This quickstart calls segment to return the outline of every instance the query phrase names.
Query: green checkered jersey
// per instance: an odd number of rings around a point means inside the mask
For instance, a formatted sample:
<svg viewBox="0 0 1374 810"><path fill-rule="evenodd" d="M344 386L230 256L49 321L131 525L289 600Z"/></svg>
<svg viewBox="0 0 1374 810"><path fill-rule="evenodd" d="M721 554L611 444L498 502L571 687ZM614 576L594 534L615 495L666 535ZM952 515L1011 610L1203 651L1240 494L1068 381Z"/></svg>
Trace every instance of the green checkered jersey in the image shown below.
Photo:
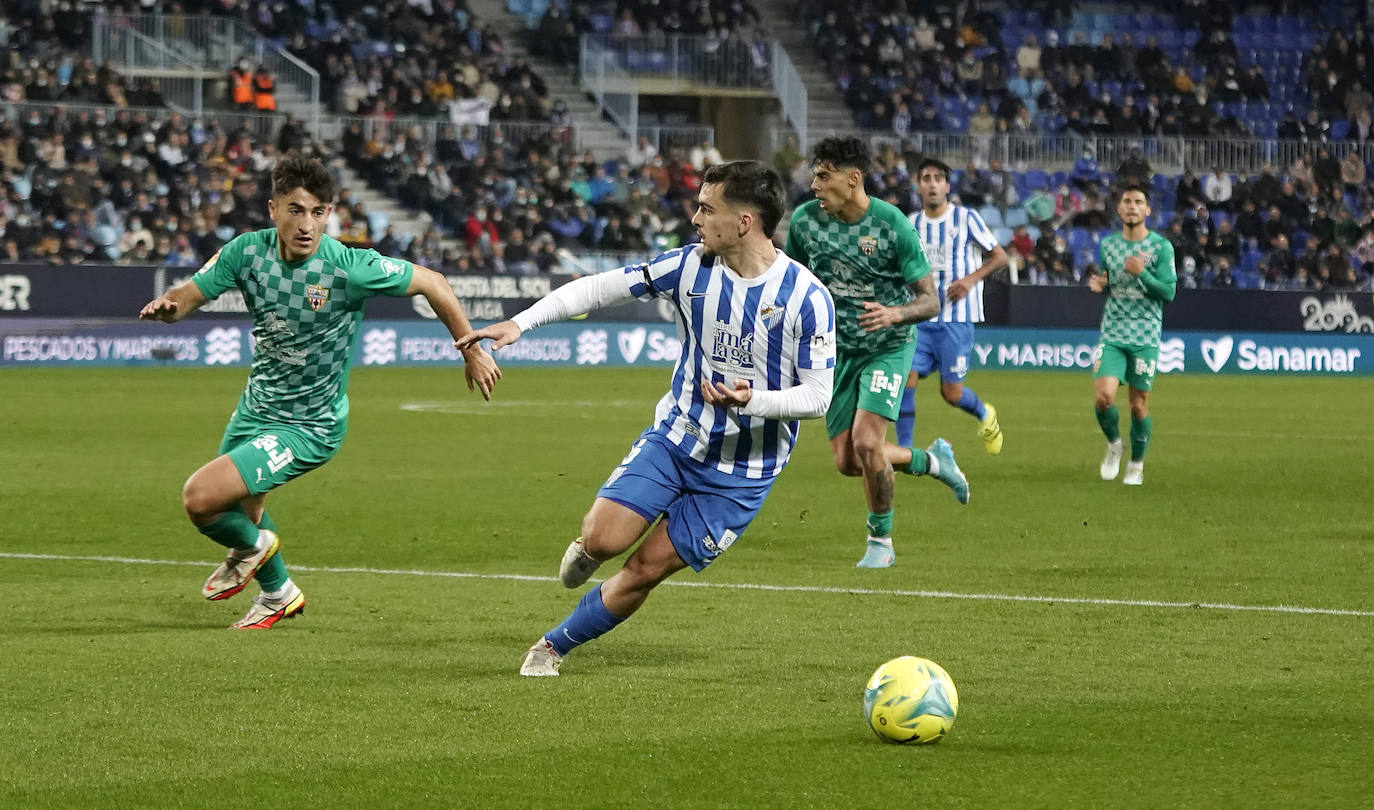
<svg viewBox="0 0 1374 810"><path fill-rule="evenodd" d="M1101 324L1101 341L1130 346L1157 346L1161 336L1164 303L1173 300L1177 285L1174 250L1171 243L1155 232L1149 232L1143 240L1128 241L1119 232L1104 238L1099 245L1099 267L1106 272L1108 282L1106 303ZM1123 269L1126 259L1135 254L1143 255L1145 269L1138 278Z"/></svg>
<svg viewBox="0 0 1374 810"><path fill-rule="evenodd" d="M403 260L384 257L374 250L349 248L325 234L315 255L295 265L280 258L276 228L242 234L227 244L191 278L209 300L234 287L241 290L254 321L255 357L239 408L251 416L292 423L326 436L346 421L348 409L346 389L352 354L366 299L378 295L402 296L410 285L414 266Z"/></svg>
<svg viewBox="0 0 1374 810"><path fill-rule="evenodd" d="M810 268L831 291L836 309L838 350L847 354L872 354L900 347L914 340L914 325L892 327L868 333L859 324L864 302L871 301L890 306L906 305L911 299L910 285L927 275L931 270L915 229L897 207L873 197L863 217L855 223L842 222L823 210L814 198L798 207L791 216L785 253Z"/></svg>

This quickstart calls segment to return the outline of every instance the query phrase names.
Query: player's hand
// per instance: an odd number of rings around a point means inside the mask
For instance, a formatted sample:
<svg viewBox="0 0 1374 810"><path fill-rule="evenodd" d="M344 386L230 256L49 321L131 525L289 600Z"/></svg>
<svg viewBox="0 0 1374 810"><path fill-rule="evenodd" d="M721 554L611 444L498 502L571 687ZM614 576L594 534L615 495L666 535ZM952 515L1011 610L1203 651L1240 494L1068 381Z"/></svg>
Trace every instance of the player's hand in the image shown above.
<svg viewBox="0 0 1374 810"><path fill-rule="evenodd" d="M1131 256L1126 259L1123 266L1125 270L1133 276L1139 276L1145 269L1144 256L1138 253Z"/></svg>
<svg viewBox="0 0 1374 810"><path fill-rule="evenodd" d="M752 386L748 380L736 379L731 388L724 383L707 380L702 380L701 387L704 400L709 404L724 407L742 407L749 402L752 397Z"/></svg>
<svg viewBox="0 0 1374 810"><path fill-rule="evenodd" d="M1101 293L1107 288L1107 277L1103 274L1099 273L1095 273L1089 277L1089 286L1092 291L1096 293Z"/></svg>
<svg viewBox="0 0 1374 810"><path fill-rule="evenodd" d="M462 352L464 359L464 371L468 389L471 393L476 388L481 392L485 400L490 401L491 393L496 381L501 378L501 372L494 359L479 345L475 343Z"/></svg>
<svg viewBox="0 0 1374 810"><path fill-rule="evenodd" d="M873 332L896 325L901 323L901 314L898 308L885 306L874 302L862 302L865 312L859 316L859 322L866 332Z"/></svg>
<svg viewBox="0 0 1374 810"><path fill-rule="evenodd" d="M464 352L470 347L485 339L492 339L491 350L495 351L518 340L523 332L512 320L506 320L474 331L454 341L455 348Z"/></svg>
<svg viewBox="0 0 1374 810"><path fill-rule="evenodd" d="M946 300L950 302L958 301L968 296L971 292L974 286L974 282L967 277L963 277L952 282L946 291Z"/></svg>
<svg viewBox="0 0 1374 810"><path fill-rule="evenodd" d="M157 320L167 323L176 322L178 306L177 302L164 295L148 303L141 310L138 317L142 320Z"/></svg>

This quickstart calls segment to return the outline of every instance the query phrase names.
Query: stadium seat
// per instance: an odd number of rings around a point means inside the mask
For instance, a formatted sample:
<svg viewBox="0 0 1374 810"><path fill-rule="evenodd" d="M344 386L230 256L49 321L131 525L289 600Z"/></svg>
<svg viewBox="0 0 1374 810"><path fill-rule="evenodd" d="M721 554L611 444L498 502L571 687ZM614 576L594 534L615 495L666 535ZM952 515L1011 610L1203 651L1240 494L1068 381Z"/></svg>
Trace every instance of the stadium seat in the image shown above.
<svg viewBox="0 0 1374 810"><path fill-rule="evenodd" d="M1253 33L1255 30L1254 22L1256 17L1250 15L1242 14L1236 16L1233 20L1232 26L1233 38L1243 34Z"/></svg>
<svg viewBox="0 0 1374 810"><path fill-rule="evenodd" d="M1003 219L1001 211L997 208L992 206L983 206L976 211L989 228L1003 227Z"/></svg>
<svg viewBox="0 0 1374 810"><path fill-rule="evenodd" d="M1065 236L1068 248L1076 254L1085 250L1091 251L1095 249L1096 245L1091 232L1083 228L1070 228Z"/></svg>
<svg viewBox="0 0 1374 810"><path fill-rule="evenodd" d="M1042 187L1048 187L1049 183L1049 175L1044 170L1033 169L1025 172L1021 175L1024 179L1026 189L1033 191Z"/></svg>
<svg viewBox="0 0 1374 810"><path fill-rule="evenodd" d="M1331 127L1329 135L1330 139L1334 141L1339 141L1347 138L1350 128L1349 121L1342 119L1331 121Z"/></svg>
<svg viewBox="0 0 1374 810"><path fill-rule="evenodd" d="M1014 207L1007 210L1004 220L1005 227L1012 228L1029 224L1028 216L1023 208L1019 207Z"/></svg>
<svg viewBox="0 0 1374 810"><path fill-rule="evenodd" d="M993 235L999 245L1008 245L1013 237L1013 231L1009 228L1004 226L993 229Z"/></svg>
<svg viewBox="0 0 1374 810"><path fill-rule="evenodd" d="M383 234L390 223L389 218L386 214L380 211L372 211L367 214L368 226L374 240L378 238Z"/></svg>

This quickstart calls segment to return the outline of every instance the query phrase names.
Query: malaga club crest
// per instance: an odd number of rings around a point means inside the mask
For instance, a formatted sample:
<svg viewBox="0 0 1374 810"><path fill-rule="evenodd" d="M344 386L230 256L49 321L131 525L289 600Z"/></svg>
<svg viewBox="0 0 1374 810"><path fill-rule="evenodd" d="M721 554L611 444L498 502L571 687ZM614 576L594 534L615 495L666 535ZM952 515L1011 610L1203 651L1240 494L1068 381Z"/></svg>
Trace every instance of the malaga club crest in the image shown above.
<svg viewBox="0 0 1374 810"><path fill-rule="evenodd" d="M877 247L877 239L872 236L863 236L859 238L859 246L864 255L869 256L873 255Z"/></svg>
<svg viewBox="0 0 1374 810"><path fill-rule="evenodd" d="M329 288L319 285L309 285L306 290L307 299L313 311L318 311L321 307L328 299L330 292Z"/></svg>

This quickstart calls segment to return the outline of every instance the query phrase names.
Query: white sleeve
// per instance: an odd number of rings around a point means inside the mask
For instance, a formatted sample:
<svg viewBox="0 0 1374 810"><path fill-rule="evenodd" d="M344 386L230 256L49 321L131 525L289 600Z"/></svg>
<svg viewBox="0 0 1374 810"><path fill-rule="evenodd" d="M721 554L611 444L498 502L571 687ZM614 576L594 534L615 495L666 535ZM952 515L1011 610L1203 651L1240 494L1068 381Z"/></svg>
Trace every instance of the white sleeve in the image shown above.
<svg viewBox="0 0 1374 810"><path fill-rule="evenodd" d="M511 319L524 333L546 324L563 320L608 306L632 300L627 277L623 269L617 269L579 278L556 289Z"/></svg>
<svg viewBox="0 0 1374 810"><path fill-rule="evenodd" d="M802 384L781 391L754 390L749 401L740 410L741 415L785 420L819 418L827 412L832 398L834 371L833 367L813 369L799 367L797 371Z"/></svg>

